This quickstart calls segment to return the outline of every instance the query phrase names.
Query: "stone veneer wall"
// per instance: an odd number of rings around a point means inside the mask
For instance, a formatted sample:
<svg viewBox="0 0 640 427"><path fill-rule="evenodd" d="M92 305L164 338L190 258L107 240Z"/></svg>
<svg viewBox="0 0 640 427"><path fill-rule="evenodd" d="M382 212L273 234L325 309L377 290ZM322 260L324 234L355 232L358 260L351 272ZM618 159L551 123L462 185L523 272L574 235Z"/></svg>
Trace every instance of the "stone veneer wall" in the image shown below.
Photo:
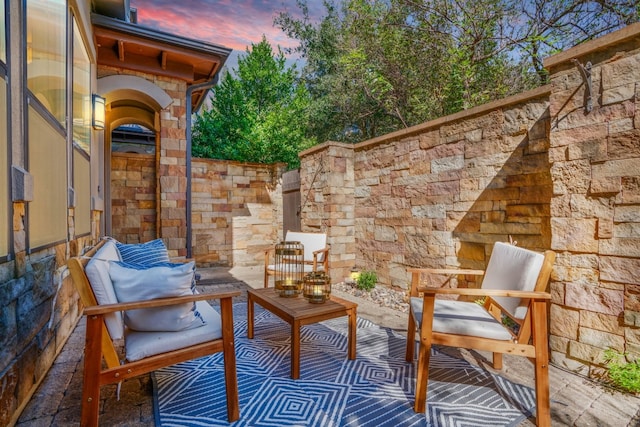
<svg viewBox="0 0 640 427"><path fill-rule="evenodd" d="M272 246L281 237L277 236L282 216L282 192L281 177L284 170L284 164L267 165L194 158L192 162L192 219L193 255L198 265L203 267L220 265L231 266L237 265L248 266L262 265L264 261L264 251Z"/></svg>
<svg viewBox="0 0 640 427"><path fill-rule="evenodd" d="M536 250L553 249L558 255L551 281L550 339L553 362L589 376L598 376L602 370L604 349L611 348L640 357L640 102L640 23L549 58L545 63L551 75L551 84L533 91L466 111L352 146L329 142L301 153L302 194L310 193L302 216L303 228L321 227L328 233L330 242L343 232L336 224L354 224L355 260L350 252L331 251L332 279L337 280L347 276L349 259L360 269L376 270L381 284L405 289L409 281L407 266L485 268L494 242L516 240L520 246ZM592 62L593 111L585 112L585 84L573 58L584 64ZM458 286L477 286L464 277L459 277ZM343 216L354 209L354 220Z"/></svg>
<svg viewBox="0 0 640 427"><path fill-rule="evenodd" d="M171 256L185 256L187 228L186 223L186 116L186 82L177 79L103 66L98 66L98 78L113 75L132 75L146 79L164 90L172 99L171 104L165 109L159 112L160 141L157 150L157 175L158 179L157 202L158 215L157 236L163 238Z"/></svg>
<svg viewBox="0 0 640 427"><path fill-rule="evenodd" d="M360 269L375 270L381 284L406 289L409 281L405 268L412 266L480 268L485 266L495 241L508 241L510 235L523 246L541 250L550 246L550 216L551 182L548 159L548 86L534 91L355 145L328 143L303 152L301 172L302 194L306 194L318 164L322 162L323 168L311 188L308 206L303 211L303 228L317 225L321 215L332 243L331 266L333 280L345 278L354 264ZM347 240L349 245L336 249L333 242Z"/></svg>
<svg viewBox="0 0 640 427"><path fill-rule="evenodd" d="M552 360L569 368L596 377L602 369L604 348L640 355L640 23L624 29L554 56L545 61L545 66L550 72L552 88L550 99L551 126L549 155L552 166L553 195L551 201L551 222L552 248L558 252L552 289L551 340ZM585 84L574 59L583 64L592 63L593 111L585 111Z"/></svg>
<svg viewBox="0 0 640 427"><path fill-rule="evenodd" d="M79 249L96 242L97 234L79 238L36 252L26 253L25 212L25 203L16 201L13 205L13 228L15 259L0 264L0 425L11 425L46 374L75 326L81 314L78 297L65 263L69 257L79 255ZM92 212L92 230L97 230L100 219L100 212ZM73 209L69 209L69 234L73 235ZM61 384L61 392L69 385Z"/></svg>
<svg viewBox="0 0 640 427"><path fill-rule="evenodd" d="M156 200L157 183L156 172L156 155L150 154L111 153L111 217L112 229L111 236L122 242L133 243L146 242L156 238L157 223Z"/></svg>

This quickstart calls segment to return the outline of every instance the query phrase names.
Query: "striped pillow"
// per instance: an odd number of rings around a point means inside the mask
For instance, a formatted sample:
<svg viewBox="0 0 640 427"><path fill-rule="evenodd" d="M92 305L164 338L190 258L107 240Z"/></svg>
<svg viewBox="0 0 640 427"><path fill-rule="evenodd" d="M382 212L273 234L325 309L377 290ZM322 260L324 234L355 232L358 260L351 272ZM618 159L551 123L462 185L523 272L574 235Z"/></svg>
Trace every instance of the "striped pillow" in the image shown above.
<svg viewBox="0 0 640 427"><path fill-rule="evenodd" d="M135 244L124 244L116 241L116 246L124 263L142 265L151 265L170 261L167 249L164 243L161 239L156 239L145 243Z"/></svg>

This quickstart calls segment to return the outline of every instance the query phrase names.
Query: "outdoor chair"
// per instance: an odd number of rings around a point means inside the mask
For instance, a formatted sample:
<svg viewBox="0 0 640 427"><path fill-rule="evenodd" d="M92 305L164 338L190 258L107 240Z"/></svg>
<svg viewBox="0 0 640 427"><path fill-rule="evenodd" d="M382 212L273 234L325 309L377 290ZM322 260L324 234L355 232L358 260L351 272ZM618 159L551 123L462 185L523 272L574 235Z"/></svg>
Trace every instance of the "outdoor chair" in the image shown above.
<svg viewBox="0 0 640 427"><path fill-rule="evenodd" d="M431 345L449 346L493 352L493 367L501 370L503 353L527 357L535 364L536 420L538 426L550 426L550 413L548 367L547 305L550 297L546 290L556 253L549 250L542 254L504 243L498 242L494 246L486 271L472 270L418 268L407 269L412 274L406 355L406 361L413 361L416 329L419 333L419 346L414 411L425 413ZM423 275L453 276L458 275L484 275L481 289L441 288L423 286L421 280ZM473 301L469 302L447 299L436 299L436 296L464 296L476 299L484 298L484 302ZM516 326L512 329L504 325L505 318L510 319Z"/></svg>
<svg viewBox="0 0 640 427"><path fill-rule="evenodd" d="M329 248L327 245L327 235L323 233L293 232L288 230L285 237L285 242L299 242L304 246L303 265L303 273L316 272L320 271L329 274ZM264 288L268 287L269 283L269 277L276 274L277 265L272 263L271 259L274 252L274 247L265 251L264 274Z"/></svg>
<svg viewBox="0 0 640 427"><path fill-rule="evenodd" d="M137 301L120 302L115 298L118 291L114 270L129 271L114 262L120 261L120 255L113 240L103 240L83 256L71 258L68 262L69 270L84 307L86 318L86 332L82 394L81 426L97 426L100 406L100 386L108 384L114 384L168 366L219 352L223 352L228 421L233 422L239 418L239 408L233 328L232 297L241 295L239 291L199 294L194 291L194 263L183 268L178 264L163 265L142 271L134 277L117 278L119 284L133 286L135 292L159 292L151 286L141 286L142 282L154 274L156 269L161 272L173 270L187 272L182 281L186 289L181 295L150 299L141 298ZM139 316L152 320L151 330L143 331L133 329L126 324L126 316ZM167 331L161 323L168 322L172 325L179 325L185 310L193 314L195 322L189 326L181 325L179 330ZM220 315L206 300L218 299L220 303ZM123 337L126 354L121 359L118 349ZM170 273L168 280L172 280L174 273ZM156 275L153 282L160 282ZM179 312L179 318L171 317Z"/></svg>

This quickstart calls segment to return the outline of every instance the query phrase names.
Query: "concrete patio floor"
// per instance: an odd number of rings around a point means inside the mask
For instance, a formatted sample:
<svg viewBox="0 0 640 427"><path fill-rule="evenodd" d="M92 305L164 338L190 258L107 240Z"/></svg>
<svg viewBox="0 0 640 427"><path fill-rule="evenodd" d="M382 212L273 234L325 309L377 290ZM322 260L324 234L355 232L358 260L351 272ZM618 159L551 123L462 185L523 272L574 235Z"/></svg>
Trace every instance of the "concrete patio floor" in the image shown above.
<svg viewBox="0 0 640 427"><path fill-rule="evenodd" d="M555 367L550 366L550 386L552 426L609 426L613 427L640 426L640 398L611 390L597 383ZM85 322L81 320L44 380L22 413L16 425L20 427L72 426L79 425L82 381ZM116 386L104 386L101 391L101 407L100 426L154 426L151 380L149 374L123 382L120 400L116 400ZM198 289L202 291L237 289L242 292L241 297L235 299L235 303L246 301L246 289L262 287L263 273L260 267L198 269L202 276ZM335 292L338 296L358 302L358 315L380 325L406 332L406 314L379 306L368 301L347 294ZM525 357L504 356L504 368L499 374L513 381L533 387L533 366ZM447 348L447 352L492 370L479 353ZM531 420L525 420L519 427L534 426Z"/></svg>

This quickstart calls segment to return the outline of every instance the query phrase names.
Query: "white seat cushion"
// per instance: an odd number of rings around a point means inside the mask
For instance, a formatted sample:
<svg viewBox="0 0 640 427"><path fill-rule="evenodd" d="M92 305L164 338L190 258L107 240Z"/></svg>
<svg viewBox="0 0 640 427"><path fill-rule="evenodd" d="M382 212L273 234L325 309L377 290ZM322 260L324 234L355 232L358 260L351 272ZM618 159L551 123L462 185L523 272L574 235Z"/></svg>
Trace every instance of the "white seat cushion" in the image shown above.
<svg viewBox="0 0 640 427"><path fill-rule="evenodd" d="M127 329L125 341L126 359L131 362L154 355L191 346L216 339L221 338L222 334L221 318L218 312L205 301L197 301L196 308L205 320L206 324L200 327L176 332L145 332L135 331Z"/></svg>
<svg viewBox="0 0 640 427"><path fill-rule="evenodd" d="M90 284L97 302L99 305L110 304L114 304L118 302L109 273L110 261L120 261L120 256L114 240L107 240L102 247L98 250L87 264L85 268L85 272ZM123 338L124 328L123 318L121 312L116 312L105 315L105 323L110 336L114 341Z"/></svg>
<svg viewBox="0 0 640 427"><path fill-rule="evenodd" d="M507 341L512 339L512 336L506 328L494 318L480 305L472 302L468 302L448 300L437 300L435 302L433 325L432 331L441 333L473 336ZM423 308L423 299L418 297L412 297L410 301L412 312L417 325L421 327L422 314Z"/></svg>
<svg viewBox="0 0 640 427"><path fill-rule="evenodd" d="M533 291L535 287L544 259L544 255L539 253L498 241L494 246L482 283L482 289L492 289ZM527 311L527 305L519 298L501 297L492 298L513 316L518 319L524 319Z"/></svg>

